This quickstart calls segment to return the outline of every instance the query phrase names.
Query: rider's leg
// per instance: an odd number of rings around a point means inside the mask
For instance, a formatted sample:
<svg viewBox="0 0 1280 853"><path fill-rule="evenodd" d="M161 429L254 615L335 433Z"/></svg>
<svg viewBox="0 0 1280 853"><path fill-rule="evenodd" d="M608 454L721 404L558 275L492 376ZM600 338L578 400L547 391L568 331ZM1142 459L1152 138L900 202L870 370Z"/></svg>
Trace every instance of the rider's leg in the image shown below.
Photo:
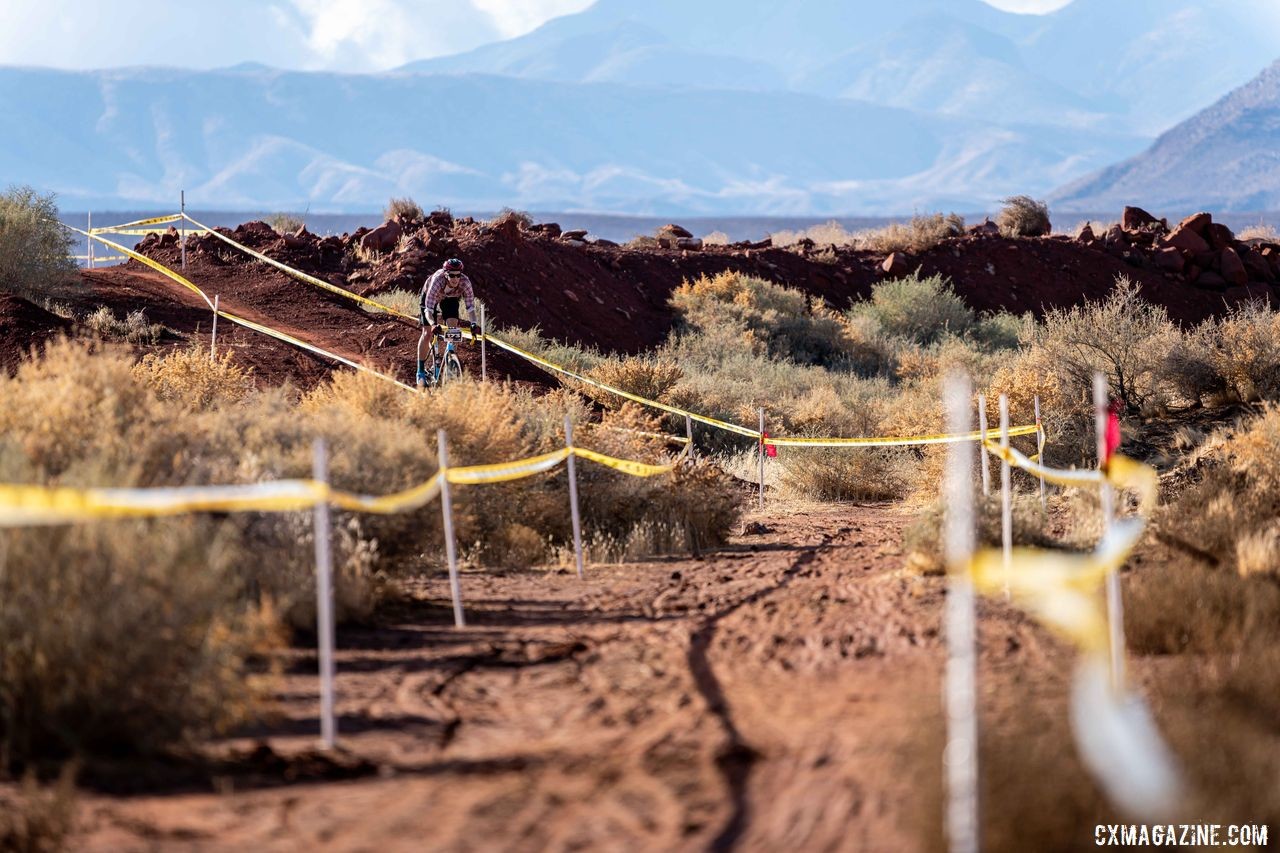
<svg viewBox="0 0 1280 853"><path fill-rule="evenodd" d="M428 336L428 329L424 327L419 339L417 349L417 371L419 375L425 373L425 362L423 356L423 348Z"/></svg>

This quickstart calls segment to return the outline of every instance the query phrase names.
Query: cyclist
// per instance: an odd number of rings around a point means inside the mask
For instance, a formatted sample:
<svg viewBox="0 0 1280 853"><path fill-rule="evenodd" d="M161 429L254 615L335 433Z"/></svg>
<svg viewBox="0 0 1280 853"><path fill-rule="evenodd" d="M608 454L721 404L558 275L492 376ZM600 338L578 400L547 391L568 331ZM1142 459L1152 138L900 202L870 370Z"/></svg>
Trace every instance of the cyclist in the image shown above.
<svg viewBox="0 0 1280 853"><path fill-rule="evenodd" d="M423 328L418 347L417 381L420 386L430 384L436 372L436 367L443 355L442 340L436 333L436 324L442 321L459 320L459 302L464 299L469 319L473 321L476 315L474 303L474 290L470 279L463 271L463 261L452 257L444 263L441 269L432 274L424 285L420 295L420 318ZM432 364L430 374L426 371L421 346L431 333L432 339ZM473 336L479 334L479 327L471 321L469 326Z"/></svg>

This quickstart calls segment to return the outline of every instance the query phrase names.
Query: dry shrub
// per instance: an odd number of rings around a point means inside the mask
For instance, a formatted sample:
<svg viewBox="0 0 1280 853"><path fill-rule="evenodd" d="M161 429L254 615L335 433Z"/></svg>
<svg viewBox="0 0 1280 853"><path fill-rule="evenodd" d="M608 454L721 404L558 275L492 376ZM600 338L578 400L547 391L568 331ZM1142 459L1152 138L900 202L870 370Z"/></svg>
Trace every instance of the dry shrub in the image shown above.
<svg viewBox="0 0 1280 853"><path fill-rule="evenodd" d="M934 213L926 215L916 215L904 223L892 223L882 228L863 231L856 235L856 248L887 254L895 252L919 253L935 247L945 240L963 235L965 230L965 220L957 214Z"/></svg>
<svg viewBox="0 0 1280 853"><path fill-rule="evenodd" d="M278 234L295 234L305 227L305 221L299 216L294 214L280 212L269 215L264 221Z"/></svg>
<svg viewBox="0 0 1280 853"><path fill-rule="evenodd" d="M55 784L43 787L32 772L24 775L22 783L10 792L0 792L0 850L22 853L58 853L66 848L66 840L73 830L76 808L73 766L66 765Z"/></svg>
<svg viewBox="0 0 1280 853"><path fill-rule="evenodd" d="M975 321L975 314L954 291L949 281L938 275L922 278L916 273L908 277L879 283L874 286L870 300L856 304L848 313L850 317L868 318L887 334L901 337L922 345L932 344L948 335L963 335Z"/></svg>
<svg viewBox="0 0 1280 853"><path fill-rule="evenodd" d="M706 331L717 327L740 331L764 347L770 356L806 364L825 364L845 353L843 330L839 318L819 299L814 299L799 291L736 272L726 272L682 284L671 296L670 303L677 313L686 332Z"/></svg>
<svg viewBox="0 0 1280 853"><path fill-rule="evenodd" d="M728 234L722 231L715 231L706 235L702 238L704 246L724 246L729 245L732 241Z"/></svg>
<svg viewBox="0 0 1280 853"><path fill-rule="evenodd" d="M803 240L809 240L818 245L853 246L857 240L857 235L846 230L842 224L834 220L797 231L785 230L771 233L769 237L773 245L779 247L791 246Z"/></svg>
<svg viewBox="0 0 1280 853"><path fill-rule="evenodd" d="M1004 200L1004 206L996 220L1002 234L1007 237L1036 237L1048 235L1052 230L1047 203L1023 195L1017 195Z"/></svg>
<svg viewBox="0 0 1280 853"><path fill-rule="evenodd" d="M38 304L47 299L72 296L77 266L70 256L74 243L71 233L60 227L58 209L53 195L41 195L29 186L12 186L0 196L0 289L7 290Z"/></svg>
<svg viewBox="0 0 1280 853"><path fill-rule="evenodd" d="M649 355L607 360L591 370L587 375L598 381L651 400L659 400L683 378L683 371L677 363L665 357ZM618 406L622 401L615 395L584 385L580 390L607 406Z"/></svg>
<svg viewBox="0 0 1280 853"><path fill-rule="evenodd" d="M421 222L426 218L422 208L410 197L393 197L389 201L383 212L384 221L402 220L410 222Z"/></svg>
<svg viewBox="0 0 1280 853"><path fill-rule="evenodd" d="M1240 401L1280 400L1280 314L1259 301L1232 308L1228 315L1212 325L1212 341L1209 348L1209 358L1217 376Z"/></svg>
<svg viewBox="0 0 1280 853"><path fill-rule="evenodd" d="M118 522L10 531L0 554L0 743L9 761L22 762L34 756L157 749L188 737L222 732L248 718L255 711L261 684L248 673L247 660L274 645L274 619L244 601L236 564L242 556L235 530L197 518L151 522Z"/></svg>
<svg viewBox="0 0 1280 853"><path fill-rule="evenodd" d="M943 507L936 502L922 510L904 532L903 543L908 556L908 567L914 571L928 575L942 574L944 570L942 535ZM1036 495L1017 493L1016 489L1011 498L1013 545L1043 548L1054 548L1062 546L1047 533L1048 518ZM1002 505L997 486L996 493L989 496L975 495L974 504L977 527L977 542L980 547L1002 548Z"/></svg>
<svg viewBox="0 0 1280 853"><path fill-rule="evenodd" d="M161 401L177 402L197 410L205 410L224 404L242 402L254 389L252 369L240 366L229 349L220 357L211 358L201 344L163 354L148 354L133 369L134 376L153 390Z"/></svg>
<svg viewBox="0 0 1280 853"><path fill-rule="evenodd" d="M532 217L526 212L513 209L505 206L498 214L488 221L488 226L496 228L511 223L515 223L518 228L522 230L526 230L534 224Z"/></svg>
<svg viewBox="0 0 1280 853"><path fill-rule="evenodd" d="M790 497L832 501L887 501L903 497L908 487L908 470L912 462L910 452L885 448L781 448L780 483L785 494Z"/></svg>
<svg viewBox="0 0 1280 853"><path fill-rule="evenodd" d="M172 334L164 325L150 323L142 309L129 313L124 320L118 319L109 307L102 306L84 318L82 322L89 330L101 338L127 341L131 343L153 345L157 344L168 334Z"/></svg>
<svg viewBox="0 0 1280 853"><path fill-rule="evenodd" d="M1237 239L1243 242L1256 241L1271 243L1280 243L1280 234L1273 225L1261 222L1245 228L1236 235Z"/></svg>

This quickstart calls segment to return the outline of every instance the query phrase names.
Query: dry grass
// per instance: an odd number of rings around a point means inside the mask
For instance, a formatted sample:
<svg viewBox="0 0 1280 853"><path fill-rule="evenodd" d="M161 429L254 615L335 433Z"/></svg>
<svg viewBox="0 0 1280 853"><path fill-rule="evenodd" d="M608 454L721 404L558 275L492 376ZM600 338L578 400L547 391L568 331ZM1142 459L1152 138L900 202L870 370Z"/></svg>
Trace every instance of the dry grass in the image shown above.
<svg viewBox="0 0 1280 853"><path fill-rule="evenodd" d="M97 310L86 316L81 321L86 328L96 335L107 340L121 340L136 344L155 345L162 341L166 335L177 335L161 324L148 322L144 310L131 311L123 320L119 319L108 306L100 306Z"/></svg>
<svg viewBox="0 0 1280 853"><path fill-rule="evenodd" d="M421 222L426 218L422 208L411 197L392 197L383 211L383 221L403 220L411 222Z"/></svg>
<svg viewBox="0 0 1280 853"><path fill-rule="evenodd" d="M965 226L963 218L956 214L934 213L914 216L906 222L895 222L880 228L854 232L847 231L838 221L833 221L798 231L780 231L770 235L775 246L789 246L808 239L818 246L848 247L887 254L894 252L923 252L940 244L944 240L963 235Z"/></svg>
<svg viewBox="0 0 1280 853"><path fill-rule="evenodd" d="M1280 243L1280 234L1274 226L1259 221L1258 224L1246 227L1236 235L1237 239L1244 242L1253 241L1260 241L1270 243Z"/></svg>
<svg viewBox="0 0 1280 853"><path fill-rule="evenodd" d="M290 213L274 213L263 220L279 235L295 234L305 227L305 222L301 217Z"/></svg>
<svg viewBox="0 0 1280 853"><path fill-rule="evenodd" d="M780 448L780 484L784 496L799 499L805 498L826 501L887 501L902 498L908 490L912 453L882 448L870 449L824 449Z"/></svg>
<svg viewBox="0 0 1280 853"><path fill-rule="evenodd" d="M1047 204L1024 195L1019 195L1004 199L1004 205L997 218L997 223L1002 234L1007 237L1034 237L1045 236L1053 232Z"/></svg>
<svg viewBox="0 0 1280 853"><path fill-rule="evenodd" d="M393 310L412 317L417 317L421 309L420 298L421 294L417 291L399 289L395 289L371 296L371 298ZM361 307L367 312L377 314L387 313L380 309L363 303Z"/></svg>
<svg viewBox="0 0 1280 853"><path fill-rule="evenodd" d="M66 840L73 830L76 806L73 766L66 764L56 783L43 787L31 772L9 793L0 793L0 850L22 853L58 853L66 848Z"/></svg>
<svg viewBox="0 0 1280 853"><path fill-rule="evenodd" d="M733 242L727 233L720 231L715 231L706 235L702 238L704 246L726 246Z"/></svg>
<svg viewBox="0 0 1280 853"><path fill-rule="evenodd" d="M533 218L526 212L506 207L486 223L491 227L499 227L509 223L515 223L516 227L522 230L527 229L534 224Z"/></svg>
<svg viewBox="0 0 1280 853"><path fill-rule="evenodd" d="M683 371L677 363L663 356L651 355L606 360L586 374L591 378L620 389L653 400L660 399L683 378ZM612 394L583 385L582 392L608 406L618 406L624 401Z"/></svg>

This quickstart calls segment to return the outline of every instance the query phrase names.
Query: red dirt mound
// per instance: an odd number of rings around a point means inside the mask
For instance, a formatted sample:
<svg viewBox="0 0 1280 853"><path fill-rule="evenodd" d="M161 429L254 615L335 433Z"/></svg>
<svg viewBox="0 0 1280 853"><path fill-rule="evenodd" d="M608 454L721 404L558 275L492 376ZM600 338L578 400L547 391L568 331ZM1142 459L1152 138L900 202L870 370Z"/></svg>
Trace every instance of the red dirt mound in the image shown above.
<svg viewBox="0 0 1280 853"><path fill-rule="evenodd" d="M26 355L34 349L41 349L48 338L72 330L71 322L11 293L0 292L0 367L11 374Z"/></svg>

